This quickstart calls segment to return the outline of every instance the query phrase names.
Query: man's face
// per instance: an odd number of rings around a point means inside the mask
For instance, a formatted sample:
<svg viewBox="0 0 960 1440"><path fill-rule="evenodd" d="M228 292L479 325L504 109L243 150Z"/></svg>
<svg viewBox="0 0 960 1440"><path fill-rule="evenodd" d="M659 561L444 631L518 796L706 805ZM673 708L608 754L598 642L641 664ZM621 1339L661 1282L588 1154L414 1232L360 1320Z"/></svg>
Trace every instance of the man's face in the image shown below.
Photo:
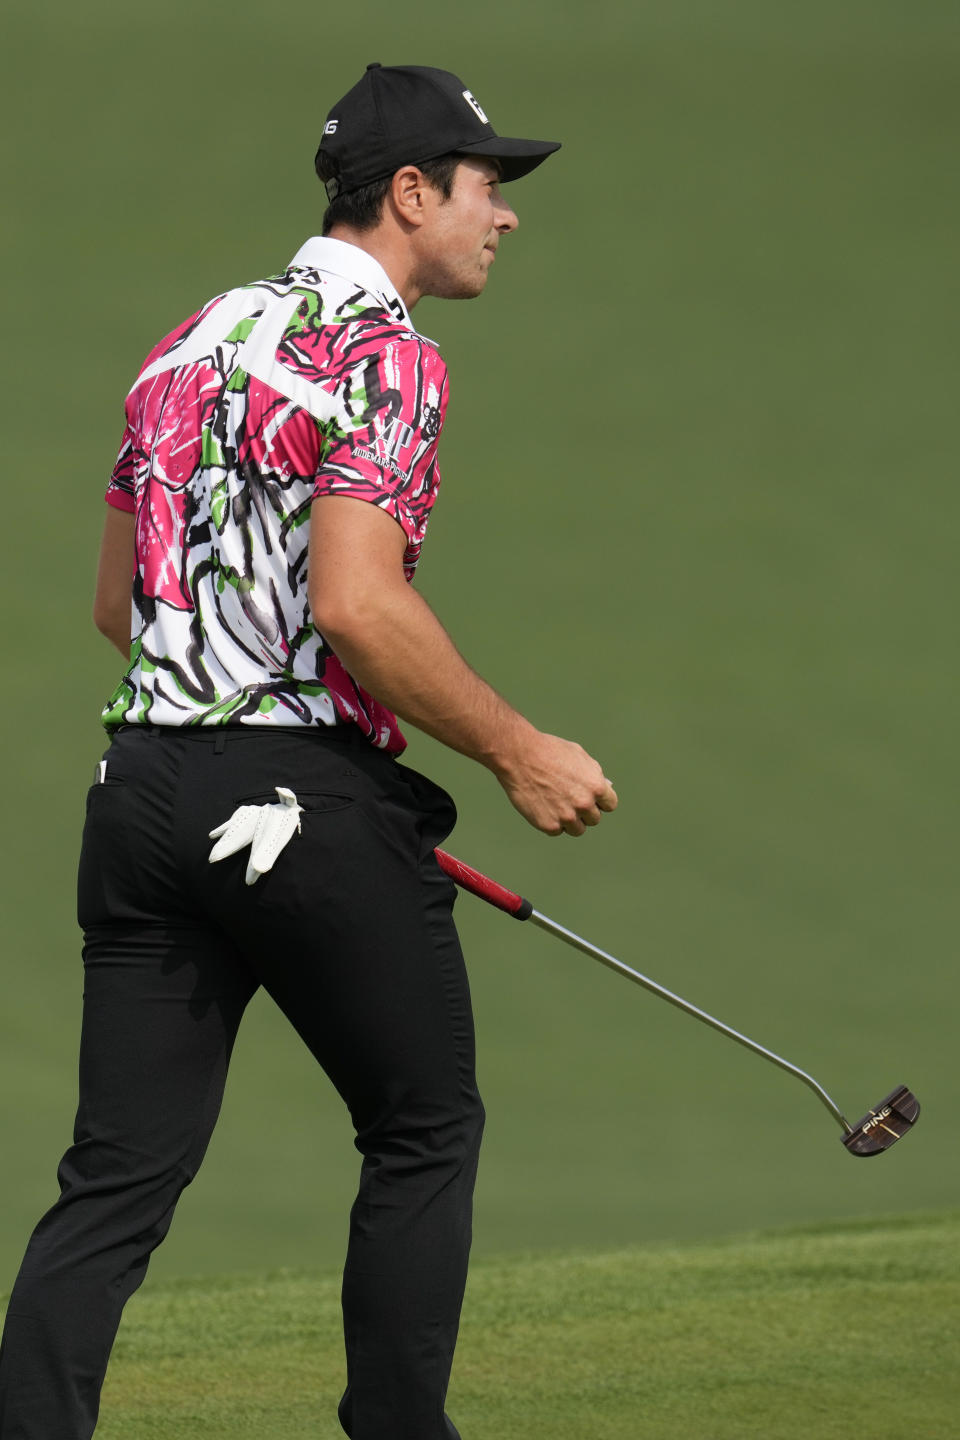
<svg viewBox="0 0 960 1440"><path fill-rule="evenodd" d="M517 216L502 197L499 186L499 169L495 161L482 158L466 158L458 165L450 198L445 200L439 191L428 188L429 217L418 235L418 270L416 278L420 293L440 298L471 298L481 294L501 236L517 228Z"/></svg>

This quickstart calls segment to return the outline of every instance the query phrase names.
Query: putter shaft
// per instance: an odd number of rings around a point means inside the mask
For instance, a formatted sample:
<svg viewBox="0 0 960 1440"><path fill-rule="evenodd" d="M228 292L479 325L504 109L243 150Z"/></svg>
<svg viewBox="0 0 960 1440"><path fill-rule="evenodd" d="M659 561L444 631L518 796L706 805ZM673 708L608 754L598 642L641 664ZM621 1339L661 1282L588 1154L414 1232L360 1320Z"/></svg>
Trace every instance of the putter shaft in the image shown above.
<svg viewBox="0 0 960 1440"><path fill-rule="evenodd" d="M846 1133L851 1134L853 1129L829 1095L815 1079L803 1070L712 1016L536 910L532 909L526 918L542 929L620 974L688 1014L720 1032L789 1073L802 1080L817 1096Z"/></svg>
<svg viewBox="0 0 960 1440"><path fill-rule="evenodd" d="M796 1066L720 1021L536 910L529 901L439 848L435 852L439 865L458 885L521 921L531 920L540 928L663 999L799 1079L815 1094L844 1132L845 1137L853 1135L854 1130L830 1096L814 1078Z"/></svg>

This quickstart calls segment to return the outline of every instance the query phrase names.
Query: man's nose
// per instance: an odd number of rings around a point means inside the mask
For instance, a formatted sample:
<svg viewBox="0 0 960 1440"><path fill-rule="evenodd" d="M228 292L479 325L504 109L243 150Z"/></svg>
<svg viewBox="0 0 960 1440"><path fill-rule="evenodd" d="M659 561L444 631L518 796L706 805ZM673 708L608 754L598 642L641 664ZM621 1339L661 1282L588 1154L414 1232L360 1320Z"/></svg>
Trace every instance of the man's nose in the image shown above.
<svg viewBox="0 0 960 1440"><path fill-rule="evenodd" d="M512 232L518 227L519 222L515 211L500 197L496 209L496 227L499 233L504 234Z"/></svg>

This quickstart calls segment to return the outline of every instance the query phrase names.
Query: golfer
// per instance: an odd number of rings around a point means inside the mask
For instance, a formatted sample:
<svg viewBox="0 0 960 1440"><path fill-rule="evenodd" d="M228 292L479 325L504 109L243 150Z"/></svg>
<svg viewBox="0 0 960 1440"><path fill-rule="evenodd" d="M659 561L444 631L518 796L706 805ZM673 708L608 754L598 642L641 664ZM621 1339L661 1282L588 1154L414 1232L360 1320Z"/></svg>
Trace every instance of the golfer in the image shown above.
<svg viewBox="0 0 960 1440"><path fill-rule="evenodd" d="M538 166L558 145L497 136L475 95L454 75L433 68L371 66L328 116L315 165L329 197L321 237L309 239L280 274L217 296L152 350L126 402L126 432L109 486L94 617L129 666L103 713L111 739L89 795L78 885L85 971L79 1107L73 1144L59 1166L60 1198L34 1231L10 1301L0 1360L1 1440L86 1440L94 1431L103 1376L125 1301L138 1285L204 1155L220 1106L232 1046L246 1005L261 985L281 1008L348 1105L363 1161L342 1282L348 1377L339 1420L353 1440L450 1440L458 1433L443 1411L467 1268L473 1190L482 1126L468 985L452 916L454 889L432 854L456 821L450 797L396 759L405 746L397 716L490 768L521 815L543 833L580 835L617 802L600 766L576 744L538 731L471 670L411 582L439 484L437 450L448 396L444 361L409 319L421 296L477 297L518 219L499 188Z"/></svg>

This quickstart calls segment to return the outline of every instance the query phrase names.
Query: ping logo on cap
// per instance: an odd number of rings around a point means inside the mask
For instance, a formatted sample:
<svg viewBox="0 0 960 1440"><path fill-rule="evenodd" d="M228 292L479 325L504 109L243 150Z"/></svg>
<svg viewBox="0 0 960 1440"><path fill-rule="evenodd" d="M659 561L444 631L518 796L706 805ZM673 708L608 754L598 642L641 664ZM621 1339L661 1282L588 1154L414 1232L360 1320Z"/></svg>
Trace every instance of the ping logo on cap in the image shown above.
<svg viewBox="0 0 960 1440"><path fill-rule="evenodd" d="M462 95L466 102L478 117L483 124L490 124L489 119L480 105L473 95L469 90L463 90Z"/></svg>

